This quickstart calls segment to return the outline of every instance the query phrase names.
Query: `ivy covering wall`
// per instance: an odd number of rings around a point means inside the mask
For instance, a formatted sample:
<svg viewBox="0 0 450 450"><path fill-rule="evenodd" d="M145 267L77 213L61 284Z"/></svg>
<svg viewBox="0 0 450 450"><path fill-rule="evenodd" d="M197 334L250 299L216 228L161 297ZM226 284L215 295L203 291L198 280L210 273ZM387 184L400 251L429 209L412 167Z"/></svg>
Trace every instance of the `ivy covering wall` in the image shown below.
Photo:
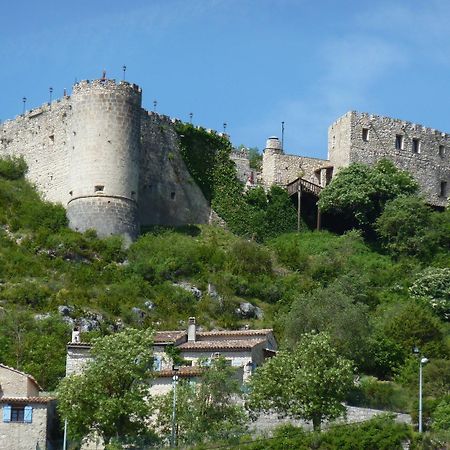
<svg viewBox="0 0 450 450"><path fill-rule="evenodd" d="M259 187L244 191L244 186L237 178L235 163L229 158L233 147L228 139L215 133L209 133L203 128L197 128L190 124L180 123L175 126L180 138L181 153L189 171L216 213L225 220L229 229L236 234L253 238L260 241L294 230L296 226L296 212L286 191L278 187L274 186L266 193L263 188Z"/></svg>

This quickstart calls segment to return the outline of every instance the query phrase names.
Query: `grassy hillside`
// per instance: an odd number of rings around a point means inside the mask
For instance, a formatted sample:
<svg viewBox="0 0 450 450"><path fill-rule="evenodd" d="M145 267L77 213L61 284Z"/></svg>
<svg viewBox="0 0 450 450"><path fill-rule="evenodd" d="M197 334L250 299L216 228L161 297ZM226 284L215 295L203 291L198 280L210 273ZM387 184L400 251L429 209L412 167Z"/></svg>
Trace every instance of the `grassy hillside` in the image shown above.
<svg viewBox="0 0 450 450"><path fill-rule="evenodd" d="M448 318L435 304L448 297L449 272L446 266L449 256L449 248L440 248L435 257L403 256L382 253L377 242L367 243L357 230L339 236L326 231L281 234L276 237L266 236L264 244L237 236L221 228L206 226L177 229L158 229L143 235L125 251L118 237L99 240L92 231L82 234L69 230L63 207L43 202L23 176L25 168L21 161L1 161L0 167L0 361L33 374L46 389L53 389L64 373L65 345L69 339L71 326L76 320L92 331L84 333L84 338L110 333L125 326L184 329L189 316L196 316L199 324L205 328L221 327L238 328L248 323L251 327L274 327L280 344L291 346L298 340L302 332L328 330L340 351L355 362L363 378L349 400L355 404L409 410L415 410L417 363L411 353L411 347L417 344L431 361L425 368L426 413L432 415L440 401L448 401L450 362L450 335Z"/></svg>

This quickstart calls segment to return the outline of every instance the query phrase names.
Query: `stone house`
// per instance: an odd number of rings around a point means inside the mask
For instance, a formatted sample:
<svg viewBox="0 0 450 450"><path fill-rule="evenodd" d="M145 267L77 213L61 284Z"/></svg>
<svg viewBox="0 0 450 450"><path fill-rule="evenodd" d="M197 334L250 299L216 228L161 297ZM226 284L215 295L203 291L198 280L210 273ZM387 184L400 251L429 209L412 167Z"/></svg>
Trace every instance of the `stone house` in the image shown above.
<svg viewBox="0 0 450 450"><path fill-rule="evenodd" d="M179 357L184 360L184 364L178 368L177 375L181 378L185 378L195 381L200 380L202 364L208 364L208 360L221 355L228 361L230 365L237 368L238 379L242 383L248 379L255 368L261 365L265 359L276 354L277 344L272 329L248 330L236 330L198 331L195 318L191 317L189 321L188 329L179 331L157 331L154 336L154 372L150 393L158 395L168 391L174 374L172 358L166 350L171 346ZM85 364L90 358L90 344L81 342L79 331L75 330L72 335L72 340L67 347L66 375L81 373Z"/></svg>
<svg viewBox="0 0 450 450"><path fill-rule="evenodd" d="M42 389L32 376L10 367L0 364L0 415L2 419L0 423L0 449L5 450L24 450L49 449L53 448L50 438L51 426L53 422L55 409L55 403L52 397L41 396Z"/></svg>

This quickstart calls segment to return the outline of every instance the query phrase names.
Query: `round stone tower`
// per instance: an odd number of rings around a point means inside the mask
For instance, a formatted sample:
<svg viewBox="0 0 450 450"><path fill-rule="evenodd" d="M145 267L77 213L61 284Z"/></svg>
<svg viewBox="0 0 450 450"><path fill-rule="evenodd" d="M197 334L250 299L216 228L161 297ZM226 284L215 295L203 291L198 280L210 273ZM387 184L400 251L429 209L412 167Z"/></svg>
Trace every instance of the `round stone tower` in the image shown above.
<svg viewBox="0 0 450 450"><path fill-rule="evenodd" d="M71 229L80 230L95 229L100 237L104 237L114 234L123 235L128 242L138 235L137 202L139 172L141 89L124 81L116 84L113 80L102 79L90 82L83 81L74 85L71 98L72 114L69 126L70 142L69 175L69 192L70 198L67 208L67 213Z"/></svg>
<svg viewBox="0 0 450 450"><path fill-rule="evenodd" d="M275 136L270 136L266 141L266 146L264 152L271 153L276 153L281 154L284 152L283 151L280 140Z"/></svg>

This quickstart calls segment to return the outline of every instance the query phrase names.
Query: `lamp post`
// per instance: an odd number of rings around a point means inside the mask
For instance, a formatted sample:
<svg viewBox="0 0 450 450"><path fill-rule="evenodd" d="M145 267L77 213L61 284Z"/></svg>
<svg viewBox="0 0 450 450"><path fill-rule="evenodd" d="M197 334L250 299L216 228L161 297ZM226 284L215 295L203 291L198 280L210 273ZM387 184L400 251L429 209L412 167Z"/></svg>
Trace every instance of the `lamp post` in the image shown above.
<svg viewBox="0 0 450 450"><path fill-rule="evenodd" d="M153 103L153 111L156 112L157 102L158 104L157 100L154 100Z"/></svg>
<svg viewBox="0 0 450 450"><path fill-rule="evenodd" d="M178 372L179 368L175 366L172 366L172 370L174 374L172 378L173 382L173 399L172 420L171 441L171 447L176 447L176 391L178 379Z"/></svg>
<svg viewBox="0 0 450 450"><path fill-rule="evenodd" d="M423 394L423 366L429 361L426 357L420 356L419 365L419 403L418 430L419 434L423 432L423 404L422 400ZM415 346L412 352L418 356L420 353L419 349Z"/></svg>
<svg viewBox="0 0 450 450"><path fill-rule="evenodd" d="M125 81L125 77L127 66L125 65L122 66L123 76L123 81Z"/></svg>
<svg viewBox="0 0 450 450"><path fill-rule="evenodd" d="M226 133L227 123L228 122L224 122L223 125L223 133L225 134Z"/></svg>
<svg viewBox="0 0 450 450"><path fill-rule="evenodd" d="M283 120L281 123L281 148L284 152L284 126L285 122Z"/></svg>
<svg viewBox="0 0 450 450"><path fill-rule="evenodd" d="M26 108L26 104L27 98L25 97L22 98L23 106L23 114L25 114Z"/></svg>
<svg viewBox="0 0 450 450"><path fill-rule="evenodd" d="M51 106L52 99L53 87L49 87L49 105Z"/></svg>

